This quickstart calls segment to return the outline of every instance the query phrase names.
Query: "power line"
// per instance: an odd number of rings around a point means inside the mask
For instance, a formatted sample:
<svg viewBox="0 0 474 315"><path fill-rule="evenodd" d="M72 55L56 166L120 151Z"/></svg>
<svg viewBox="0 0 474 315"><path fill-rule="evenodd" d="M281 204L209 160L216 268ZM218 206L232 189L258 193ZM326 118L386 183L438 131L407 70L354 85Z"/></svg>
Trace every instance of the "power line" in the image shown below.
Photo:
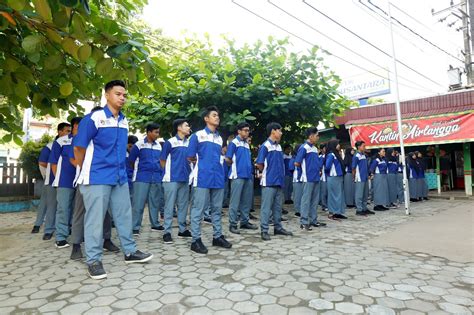
<svg viewBox="0 0 474 315"><path fill-rule="evenodd" d="M268 2L269 3L287 15L298 21L308 27L322 36L337 44L363 59L375 65L380 68L385 69L385 67L381 65L377 64L377 63L347 46L343 44L331 37L327 35L316 29L316 28L290 13L277 5L270 0L267 0ZM409 82L423 88L427 88L422 86L415 82L400 76L399 77L401 78L408 82ZM424 77L431 81L432 81L432 80L426 77ZM417 71L410 68L412 70L416 72ZM438 84L437 83L433 81L434 83Z"/></svg>
<svg viewBox="0 0 474 315"><path fill-rule="evenodd" d="M364 38L348 28L339 22L323 12L313 6L305 0L302 0L304 4L305 4L311 8L331 21L339 26L366 43L380 52L389 57L392 55L388 53L379 47ZM397 62L424 78L439 86L444 87L443 85L435 81L421 73L415 69L414 69L405 63L399 60L397 60Z"/></svg>
<svg viewBox="0 0 474 315"><path fill-rule="evenodd" d="M451 57L464 63L464 61L440 47L431 41L415 31L408 26L403 23L396 18L392 16L391 18L400 25L407 30L432 46L443 52ZM388 15L384 10L375 4L370 0L367 0L368 3L373 6L378 10L380 11L386 16Z"/></svg>
<svg viewBox="0 0 474 315"><path fill-rule="evenodd" d="M265 18L257 13L238 3L234 0L231 0L232 3L236 5L255 16L272 25L292 36L314 47L314 46L319 47L319 46L290 31L277 24L272 21ZM320 49L329 55L334 57L344 62L364 71L372 74L379 77L392 81L391 79L387 77L374 72L369 70L343 58L336 55L322 48ZM422 91L426 91L433 92L433 91L426 89L421 90L405 84L400 83L400 85L410 88Z"/></svg>

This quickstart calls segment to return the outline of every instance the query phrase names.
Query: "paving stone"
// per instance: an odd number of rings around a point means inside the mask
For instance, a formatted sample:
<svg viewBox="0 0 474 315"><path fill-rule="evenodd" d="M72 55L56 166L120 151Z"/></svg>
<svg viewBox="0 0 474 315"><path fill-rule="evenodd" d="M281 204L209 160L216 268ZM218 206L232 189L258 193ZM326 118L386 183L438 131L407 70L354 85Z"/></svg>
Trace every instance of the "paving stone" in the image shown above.
<svg viewBox="0 0 474 315"><path fill-rule="evenodd" d="M92 307L87 303L79 303L75 304L72 304L65 307L60 310L60 313L63 314L69 315L70 314L81 314L90 309Z"/></svg>
<svg viewBox="0 0 474 315"><path fill-rule="evenodd" d="M212 289L205 291L204 296L212 300L213 299L225 298L228 294L228 292L222 289L216 288L218 289Z"/></svg>
<svg viewBox="0 0 474 315"><path fill-rule="evenodd" d="M314 315L314 310L310 308L304 307L294 307L289 310L289 315Z"/></svg>
<svg viewBox="0 0 474 315"><path fill-rule="evenodd" d="M309 302L309 307L313 308L317 310L322 310L333 309L334 306L332 302L327 300L321 299L314 299L310 301Z"/></svg>
<svg viewBox="0 0 474 315"><path fill-rule="evenodd" d="M217 311L218 310L224 310L231 309L234 303L226 299L213 299L206 305L210 308Z"/></svg>
<svg viewBox="0 0 474 315"><path fill-rule="evenodd" d="M261 305L271 304L275 304L277 300L277 297L267 294L257 294L259 295L254 295L251 300Z"/></svg>
<svg viewBox="0 0 474 315"><path fill-rule="evenodd" d="M279 298L279 300L278 304L286 306L291 306L299 304L302 301L298 298L293 296L287 296Z"/></svg>
<svg viewBox="0 0 474 315"><path fill-rule="evenodd" d="M381 297L385 296L384 292L381 291L376 289L370 288L364 288L359 290L361 294L363 294L372 297Z"/></svg>
<svg viewBox="0 0 474 315"><path fill-rule="evenodd" d="M437 306L436 308L435 304L424 301L416 300L409 300L411 301L406 301L405 304L407 308L417 310L423 312L427 312L432 311L437 309Z"/></svg>
<svg viewBox="0 0 474 315"><path fill-rule="evenodd" d="M392 309L384 306L378 305L372 305L367 308L367 313L371 315L394 315L397 313Z"/></svg>
<svg viewBox="0 0 474 315"><path fill-rule="evenodd" d="M112 309L110 307L106 306L101 306L103 307L94 307L90 309L83 314L87 315L91 315L104 314L108 314L112 313Z"/></svg>
<svg viewBox="0 0 474 315"><path fill-rule="evenodd" d="M121 299L110 305L113 306L111 307L122 309L130 309L140 302L138 299L134 298L127 298L125 299Z"/></svg>
<svg viewBox="0 0 474 315"><path fill-rule="evenodd" d="M344 313L348 313L352 314L357 313L363 313L364 309L362 306L352 303L344 302L342 303L336 303L335 306L336 310L341 312Z"/></svg>
<svg viewBox="0 0 474 315"><path fill-rule="evenodd" d="M311 290L296 290L293 295L299 298L304 300L308 300L315 299L320 297L319 293Z"/></svg>
<svg viewBox="0 0 474 315"><path fill-rule="evenodd" d="M36 309L43 305L48 303L49 302L45 299L37 299L33 300L30 300L19 305L17 306L21 309L27 309L31 308Z"/></svg>
<svg viewBox="0 0 474 315"><path fill-rule="evenodd" d="M265 305L260 307L260 309L259 314L264 315L287 315L288 313L288 309L282 306L276 304L272 304L270 305Z"/></svg>
<svg viewBox="0 0 474 315"><path fill-rule="evenodd" d="M191 307L202 306L206 305L209 301L209 299L205 297L201 296L192 296L187 298L182 302L187 305Z"/></svg>
<svg viewBox="0 0 474 315"><path fill-rule="evenodd" d="M396 289L400 291L416 293L414 292L420 292L420 289L418 287L411 285L403 284L399 284L394 286L395 288Z"/></svg>
<svg viewBox="0 0 474 315"><path fill-rule="evenodd" d="M166 304L170 304L177 303L185 296L179 293L171 293L169 294L164 294L159 300L161 303Z"/></svg>
<svg viewBox="0 0 474 315"><path fill-rule="evenodd" d="M396 291L396 290L394 291L388 291L386 292L387 296L397 299L402 300L409 300L414 299L414 296L410 293L405 292L401 291Z"/></svg>
<svg viewBox="0 0 474 315"><path fill-rule="evenodd" d="M438 303L442 310L444 310L447 312L455 314L469 314L471 313L467 307L450 303Z"/></svg>
<svg viewBox="0 0 474 315"><path fill-rule="evenodd" d="M470 306L474 305L474 301L470 298L462 297L464 296L449 295L445 295L441 297L448 302L454 304L458 304L466 306Z"/></svg>
<svg viewBox="0 0 474 315"><path fill-rule="evenodd" d="M374 302L373 298L367 296L361 295L356 295L352 296L352 301L357 304L368 305L373 304Z"/></svg>
<svg viewBox="0 0 474 315"><path fill-rule="evenodd" d="M343 301L344 297L344 296L338 293L334 292L325 292L321 294L321 297L325 300L333 302L336 302Z"/></svg>
<svg viewBox="0 0 474 315"><path fill-rule="evenodd" d="M41 313L52 312L58 311L64 307L67 303L66 301L54 301L56 302L51 302L46 304L42 306L38 309Z"/></svg>
<svg viewBox="0 0 474 315"><path fill-rule="evenodd" d="M234 304L233 309L241 313L249 313L256 312L259 310L259 306L257 303L250 301L244 301L242 302L238 302Z"/></svg>

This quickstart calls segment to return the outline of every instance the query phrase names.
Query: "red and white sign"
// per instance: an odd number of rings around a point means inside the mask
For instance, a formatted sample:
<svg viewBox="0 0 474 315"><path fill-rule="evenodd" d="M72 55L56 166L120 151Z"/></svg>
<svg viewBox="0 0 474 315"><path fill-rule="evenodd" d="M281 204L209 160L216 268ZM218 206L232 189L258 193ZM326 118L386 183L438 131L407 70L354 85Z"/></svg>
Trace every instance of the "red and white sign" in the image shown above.
<svg viewBox="0 0 474 315"><path fill-rule="evenodd" d="M402 120L402 127L404 144L409 145L440 144L454 142L465 142L474 141L474 113L469 113L465 114L458 114L427 118ZM396 121L366 125L355 125L350 128L351 143L353 147L357 141L364 141L367 148L372 148L394 146L399 146L399 140L398 125Z"/></svg>

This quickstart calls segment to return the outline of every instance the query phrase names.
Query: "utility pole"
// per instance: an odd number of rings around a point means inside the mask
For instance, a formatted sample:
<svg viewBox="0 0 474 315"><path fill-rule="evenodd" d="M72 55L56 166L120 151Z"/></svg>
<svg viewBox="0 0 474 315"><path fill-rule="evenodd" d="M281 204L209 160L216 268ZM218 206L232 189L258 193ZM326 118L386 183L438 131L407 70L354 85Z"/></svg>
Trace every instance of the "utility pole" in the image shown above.
<svg viewBox="0 0 474 315"><path fill-rule="evenodd" d="M459 4L453 4L453 1L451 1L451 5L447 8L440 10L436 12L432 9L432 15L434 16L445 13L448 13L448 15L438 21L446 21L446 18L450 15L454 16L462 21L462 26L457 28L456 27L456 31L462 31L463 33L464 51L463 49L465 69L467 80L467 86L471 86L474 85L474 74L472 65L471 46L471 41L474 40L469 34L473 34L474 28L473 24L470 21L470 17L474 12L474 0L460 0ZM447 25L451 27L457 23L451 23ZM472 42L472 46L474 50L474 42ZM469 11L468 8L468 1L469 3Z"/></svg>

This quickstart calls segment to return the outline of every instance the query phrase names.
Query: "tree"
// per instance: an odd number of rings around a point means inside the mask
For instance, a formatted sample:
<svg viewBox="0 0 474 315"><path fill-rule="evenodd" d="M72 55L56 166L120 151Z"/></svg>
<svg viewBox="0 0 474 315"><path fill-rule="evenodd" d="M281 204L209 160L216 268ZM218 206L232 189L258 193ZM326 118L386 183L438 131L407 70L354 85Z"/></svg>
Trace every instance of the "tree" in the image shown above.
<svg viewBox="0 0 474 315"><path fill-rule="evenodd" d="M260 41L253 45L245 45L238 49L232 40L227 40L227 46L216 51L208 40L199 42L188 40L191 45L186 48L187 53L176 55L169 60L169 73L178 85L165 88L156 85L156 96L141 102L134 102L127 110L132 126L143 127L148 121L162 122L162 134L171 133L171 121L179 117L184 117L190 120L195 130L203 125L200 115L202 109L210 105L216 105L221 110L221 131L225 134L232 132L238 122L249 121L257 131L254 135L255 141L261 142L266 136L264 131L267 123L273 121L280 122L284 127L284 141L301 141L303 129L310 125L317 126L319 121L333 122L335 115L340 115L351 103L337 92L339 78L323 64L323 60L317 47L312 48L307 54L289 53L287 49L289 44L288 40L276 40L270 37L266 43Z"/></svg>
<svg viewBox="0 0 474 315"><path fill-rule="evenodd" d="M21 152L19 156L19 161L26 173L30 178L42 179L42 177L38 167L38 161L39 155L43 147L49 142L54 139L50 136L46 134L37 142L35 141L29 141L23 144Z"/></svg>
<svg viewBox="0 0 474 315"><path fill-rule="evenodd" d="M148 1L145 0L0 0L0 93L7 101L0 104L0 128L9 132L1 139L6 142L13 140L21 144L21 120L17 119L22 108L32 107L42 115L49 114L57 117L60 110L68 111L70 116L80 114L83 109L76 103L79 99L99 101L104 83L113 79L125 79L128 83L130 96L138 101L154 93L153 82L158 81L164 86L175 83L167 77L167 64L161 56L152 55L149 48L150 41L144 33L129 26Z"/></svg>

